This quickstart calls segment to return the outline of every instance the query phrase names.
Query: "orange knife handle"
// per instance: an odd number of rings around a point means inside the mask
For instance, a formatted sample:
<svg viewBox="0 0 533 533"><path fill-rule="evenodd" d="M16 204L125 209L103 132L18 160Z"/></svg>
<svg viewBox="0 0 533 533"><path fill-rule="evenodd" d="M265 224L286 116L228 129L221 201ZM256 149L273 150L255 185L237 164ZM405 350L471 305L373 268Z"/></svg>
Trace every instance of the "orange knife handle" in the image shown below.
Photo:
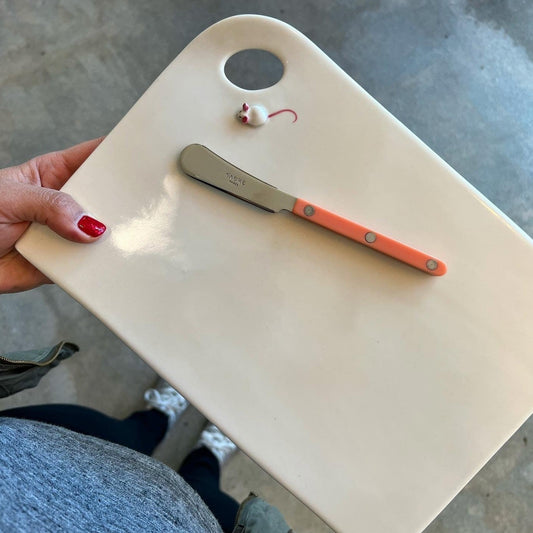
<svg viewBox="0 0 533 533"><path fill-rule="evenodd" d="M392 257L433 276L443 276L447 270L445 263L418 250L333 213L302 199L297 199L293 208L292 212L299 216L378 251Z"/></svg>

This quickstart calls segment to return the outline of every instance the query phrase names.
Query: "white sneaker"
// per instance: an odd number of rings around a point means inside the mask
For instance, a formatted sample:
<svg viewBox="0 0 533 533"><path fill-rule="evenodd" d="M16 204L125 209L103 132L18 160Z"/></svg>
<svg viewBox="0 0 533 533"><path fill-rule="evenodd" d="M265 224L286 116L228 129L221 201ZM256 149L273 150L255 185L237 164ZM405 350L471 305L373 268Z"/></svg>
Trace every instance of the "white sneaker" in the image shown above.
<svg viewBox="0 0 533 533"><path fill-rule="evenodd" d="M160 378L154 387L147 390L144 395L144 398L147 403L148 407L156 409L167 415L169 419L169 427L174 424L189 405L188 401L177 391L173 388L165 381Z"/></svg>
<svg viewBox="0 0 533 533"><path fill-rule="evenodd" d="M197 444L196 448L205 447L209 449L217 458L220 464L223 465L237 450L237 446L213 424L209 424L203 431Z"/></svg>

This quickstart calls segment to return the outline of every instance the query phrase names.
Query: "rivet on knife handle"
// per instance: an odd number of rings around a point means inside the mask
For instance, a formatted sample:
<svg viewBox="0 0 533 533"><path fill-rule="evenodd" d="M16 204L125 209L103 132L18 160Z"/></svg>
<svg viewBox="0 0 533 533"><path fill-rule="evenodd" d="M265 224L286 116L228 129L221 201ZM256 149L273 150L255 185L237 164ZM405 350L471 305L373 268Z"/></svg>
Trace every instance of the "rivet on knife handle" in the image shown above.
<svg viewBox="0 0 533 533"><path fill-rule="evenodd" d="M418 250L347 219L301 199L296 199L292 212L299 216L371 248L401 261L436 277L445 274L447 269L444 263Z"/></svg>

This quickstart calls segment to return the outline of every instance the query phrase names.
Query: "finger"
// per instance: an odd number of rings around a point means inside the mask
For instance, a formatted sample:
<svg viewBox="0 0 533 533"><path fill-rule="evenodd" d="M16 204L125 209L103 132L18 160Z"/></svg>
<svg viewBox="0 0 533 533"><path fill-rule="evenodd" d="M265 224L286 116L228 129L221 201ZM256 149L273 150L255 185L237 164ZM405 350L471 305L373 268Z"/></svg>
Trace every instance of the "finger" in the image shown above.
<svg viewBox="0 0 533 533"><path fill-rule="evenodd" d="M6 207L1 210L6 221L14 223L25 221L30 221L48 225L54 231L66 239L78 242L91 242L102 235L106 229L105 225L88 215L80 205L68 194L50 189L28 185L18 185L7 188L4 192L3 199Z"/></svg>
<svg viewBox="0 0 533 533"><path fill-rule="evenodd" d="M34 164L29 167L34 169L39 177L43 186L56 189L60 189L103 140L103 137L81 143L65 150L53 152L39 156L29 162Z"/></svg>
<svg viewBox="0 0 533 533"><path fill-rule="evenodd" d="M0 294L7 293L19 292L32 289L43 284L52 283L46 276L19 254L16 250L12 250L10 253L0 258Z"/></svg>
<svg viewBox="0 0 533 533"><path fill-rule="evenodd" d="M59 152L59 154L64 160L71 173L75 172L79 167L105 138L103 135L102 137L83 142L79 144Z"/></svg>

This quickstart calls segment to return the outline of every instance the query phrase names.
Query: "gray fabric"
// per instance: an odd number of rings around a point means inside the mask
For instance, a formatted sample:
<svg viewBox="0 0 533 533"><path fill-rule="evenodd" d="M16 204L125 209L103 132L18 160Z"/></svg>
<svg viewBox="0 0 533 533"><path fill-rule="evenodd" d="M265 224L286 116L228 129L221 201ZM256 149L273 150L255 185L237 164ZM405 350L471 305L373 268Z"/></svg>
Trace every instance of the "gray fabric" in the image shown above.
<svg viewBox="0 0 533 533"><path fill-rule="evenodd" d="M252 492L245 501L240 506L236 521L236 525L233 533L294 533L287 524L279 510L262 499Z"/></svg>
<svg viewBox="0 0 533 533"><path fill-rule="evenodd" d="M2 509L0 516L0 531L79 532L145 532L222 533L218 523L200 498L177 473L161 463L130 449L43 423L0 417L0 498Z"/></svg>
<svg viewBox="0 0 533 533"><path fill-rule="evenodd" d="M62 342L52 347L21 352L15 352L0 354L0 398L6 397L10 395L28 388L35 387L43 376L52 368L58 365L59 362L69 357L78 351L78 347L74 343Z"/></svg>

